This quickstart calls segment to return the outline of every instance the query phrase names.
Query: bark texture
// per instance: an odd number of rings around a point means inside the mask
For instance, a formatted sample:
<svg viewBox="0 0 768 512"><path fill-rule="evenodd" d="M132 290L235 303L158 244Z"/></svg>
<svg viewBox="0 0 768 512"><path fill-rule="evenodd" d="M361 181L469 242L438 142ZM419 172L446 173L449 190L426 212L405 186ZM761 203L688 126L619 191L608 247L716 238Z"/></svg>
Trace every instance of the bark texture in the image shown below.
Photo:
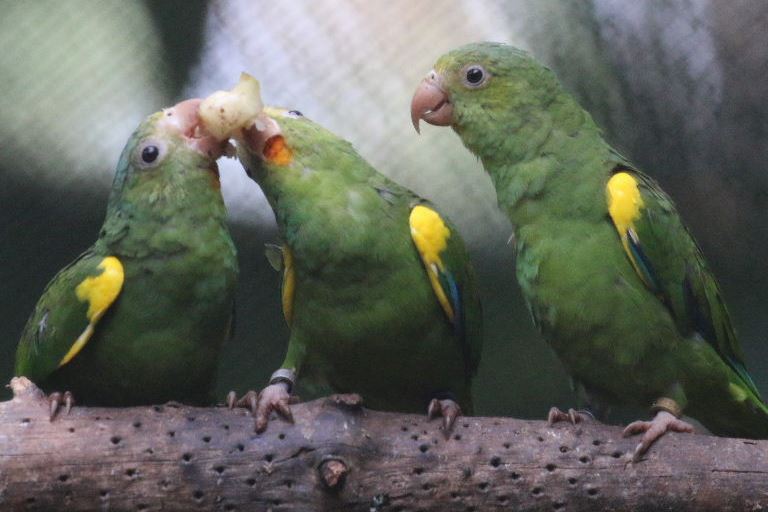
<svg viewBox="0 0 768 512"><path fill-rule="evenodd" d="M0 404L0 510L269 511L346 510L370 512L528 510L598 511L617 510L732 511L759 510L768 507L768 442L673 433L664 437L639 464L629 462L637 439L622 439L621 429L596 423L547 425L542 421L525 421L508 418L459 418L451 438L445 439L437 421L428 422L423 416L379 412L363 409L353 397L331 397L293 406L294 426L275 419L264 434L255 435L253 420L246 411L172 405L118 409L77 407L49 422L47 400L25 379L13 379L15 399Z"/></svg>

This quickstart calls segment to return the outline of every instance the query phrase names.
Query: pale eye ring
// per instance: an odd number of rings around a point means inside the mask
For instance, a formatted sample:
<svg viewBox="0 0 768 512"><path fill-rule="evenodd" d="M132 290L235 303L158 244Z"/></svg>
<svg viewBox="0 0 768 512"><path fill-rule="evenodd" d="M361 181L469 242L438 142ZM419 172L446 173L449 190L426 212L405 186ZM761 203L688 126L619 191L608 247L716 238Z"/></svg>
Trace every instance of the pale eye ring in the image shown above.
<svg viewBox="0 0 768 512"><path fill-rule="evenodd" d="M136 159L138 166L145 169L154 167L160 164L163 160L167 152L167 146L163 141L149 139L140 144L136 151L137 158Z"/></svg>
<svg viewBox="0 0 768 512"><path fill-rule="evenodd" d="M489 75L483 67L475 63L464 68L463 75L463 82L465 86L472 88L478 88L482 86L487 82Z"/></svg>

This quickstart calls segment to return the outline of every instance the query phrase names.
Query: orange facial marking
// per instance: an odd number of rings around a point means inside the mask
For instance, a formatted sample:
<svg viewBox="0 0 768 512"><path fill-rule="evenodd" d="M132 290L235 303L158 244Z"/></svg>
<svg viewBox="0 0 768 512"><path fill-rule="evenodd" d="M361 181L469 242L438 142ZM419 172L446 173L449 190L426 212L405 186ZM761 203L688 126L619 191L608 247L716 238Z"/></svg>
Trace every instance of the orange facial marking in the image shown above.
<svg viewBox="0 0 768 512"><path fill-rule="evenodd" d="M286 143L282 135L276 135L269 138L266 142L263 151L264 157L271 163L278 165L288 165L292 160L292 152Z"/></svg>

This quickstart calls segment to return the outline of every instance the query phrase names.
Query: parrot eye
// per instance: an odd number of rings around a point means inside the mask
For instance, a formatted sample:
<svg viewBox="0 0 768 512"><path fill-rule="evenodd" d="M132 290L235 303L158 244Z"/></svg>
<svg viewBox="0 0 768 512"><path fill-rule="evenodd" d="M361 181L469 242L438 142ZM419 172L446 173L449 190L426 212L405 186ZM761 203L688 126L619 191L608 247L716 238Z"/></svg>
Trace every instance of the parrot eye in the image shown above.
<svg viewBox="0 0 768 512"><path fill-rule="evenodd" d="M152 145L150 145L145 147L142 151L141 157L143 162L149 164L155 161L159 155L159 147Z"/></svg>
<svg viewBox="0 0 768 512"><path fill-rule="evenodd" d="M166 146L160 141L149 140L140 145L137 150L138 158L138 165L143 168L149 168L158 165L163 159L166 153Z"/></svg>
<svg viewBox="0 0 768 512"><path fill-rule="evenodd" d="M291 118L296 118L303 117L303 115L300 111L296 110L291 110L287 112L287 116Z"/></svg>
<svg viewBox="0 0 768 512"><path fill-rule="evenodd" d="M464 79L465 84L469 87L475 88L479 87L484 84L487 80L487 74L482 66L476 65L471 65L466 68Z"/></svg>

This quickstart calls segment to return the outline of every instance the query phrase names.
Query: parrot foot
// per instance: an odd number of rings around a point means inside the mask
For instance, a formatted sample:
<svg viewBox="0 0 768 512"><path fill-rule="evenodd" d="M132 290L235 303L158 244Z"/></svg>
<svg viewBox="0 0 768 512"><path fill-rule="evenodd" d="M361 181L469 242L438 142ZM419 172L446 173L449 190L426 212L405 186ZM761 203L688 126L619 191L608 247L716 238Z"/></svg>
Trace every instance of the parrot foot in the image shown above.
<svg viewBox="0 0 768 512"><path fill-rule="evenodd" d="M227 407L231 410L236 407L241 408L247 408L253 416L257 412L258 395L256 391L250 390L244 395L239 399L238 399L235 391L231 391L227 394L226 401Z"/></svg>
<svg viewBox="0 0 768 512"><path fill-rule="evenodd" d="M62 392L53 392L48 396L49 408L49 420L53 421L56 417L63 403L65 414L68 415L75 402L73 394L69 391Z"/></svg>
<svg viewBox="0 0 768 512"><path fill-rule="evenodd" d="M448 399L434 399L429 403L427 414L428 420L441 416L443 417L443 424L441 428L447 440L448 436L449 437L456 419L458 417L462 415L461 407L454 400Z"/></svg>
<svg viewBox="0 0 768 512"><path fill-rule="evenodd" d="M550 427L558 422L565 421L569 421L573 426L587 419L594 420L594 416L587 410L576 410L570 407L566 413L556 407L552 407L549 411L547 417L547 423Z"/></svg>
<svg viewBox="0 0 768 512"><path fill-rule="evenodd" d="M285 420L290 423L294 422L293 416L290 408L291 398L288 388L288 384L284 382L279 382L266 386L258 395L256 411L255 431L260 434L266 430L270 417L271 412L274 411Z"/></svg>
<svg viewBox="0 0 768 512"><path fill-rule="evenodd" d="M665 410L659 410L651 421L636 421L628 425L623 432L623 437L628 437L636 434L643 433L642 439L635 449L632 459L633 462L638 462L653 444L668 431L683 433L690 433L694 432L694 427L690 424L677 418L676 416Z"/></svg>

